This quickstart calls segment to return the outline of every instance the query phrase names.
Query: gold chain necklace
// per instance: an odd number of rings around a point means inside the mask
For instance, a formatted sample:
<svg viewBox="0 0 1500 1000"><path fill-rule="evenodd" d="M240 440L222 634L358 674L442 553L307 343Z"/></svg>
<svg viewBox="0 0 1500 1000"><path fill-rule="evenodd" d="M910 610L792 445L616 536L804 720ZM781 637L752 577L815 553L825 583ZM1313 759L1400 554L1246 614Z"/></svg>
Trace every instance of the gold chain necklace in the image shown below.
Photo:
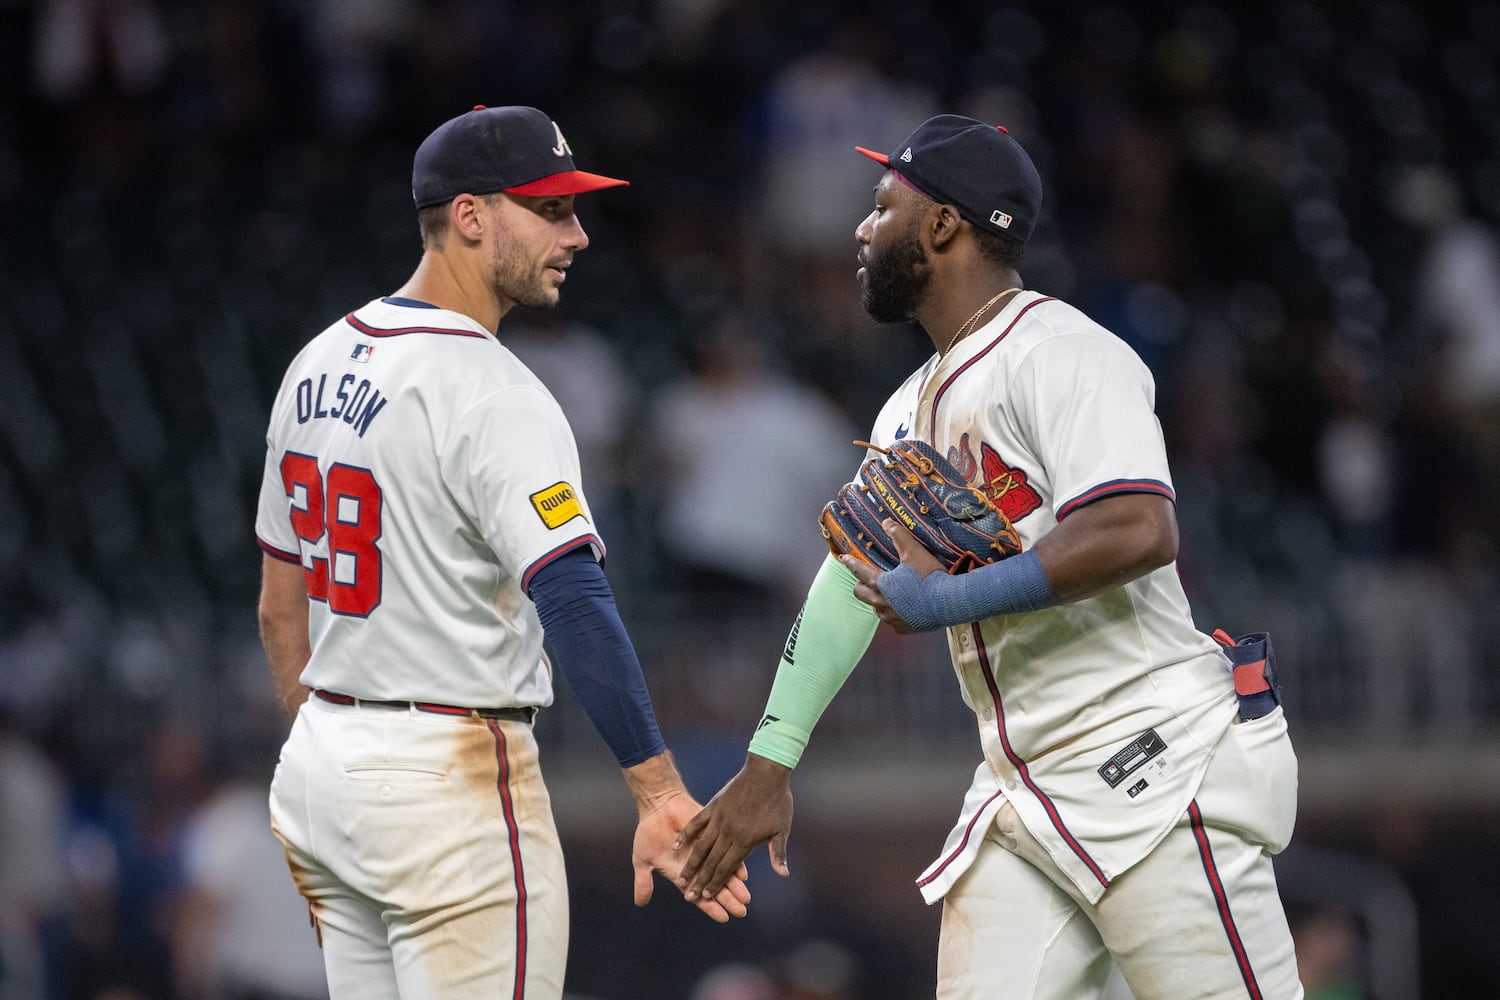
<svg viewBox="0 0 1500 1000"><path fill-rule="evenodd" d="M973 324L992 306L1003 297L1009 293L1022 291L1021 287L1011 287L998 293L983 305L963 324L958 329L942 353L945 355L950 352L960 338L969 333Z"/></svg>

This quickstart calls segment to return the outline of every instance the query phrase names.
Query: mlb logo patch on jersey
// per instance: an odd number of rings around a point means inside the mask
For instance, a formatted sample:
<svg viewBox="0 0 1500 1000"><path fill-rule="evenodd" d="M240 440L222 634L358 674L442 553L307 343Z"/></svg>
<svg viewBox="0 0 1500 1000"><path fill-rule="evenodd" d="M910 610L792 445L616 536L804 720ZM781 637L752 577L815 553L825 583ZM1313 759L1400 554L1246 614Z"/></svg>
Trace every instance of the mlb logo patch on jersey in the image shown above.
<svg viewBox="0 0 1500 1000"><path fill-rule="evenodd" d="M571 485L565 482L559 482L530 496L533 507L549 529L556 529L573 518L584 516L576 491Z"/></svg>
<svg viewBox="0 0 1500 1000"><path fill-rule="evenodd" d="M1111 788L1118 786L1126 777L1165 751L1167 746L1164 740L1155 730L1151 729L1137 737L1096 770ZM1132 798L1144 789L1144 784L1129 790Z"/></svg>
<svg viewBox="0 0 1500 1000"><path fill-rule="evenodd" d="M357 362L364 363L368 363L373 355L374 345L361 343L355 345L351 353L350 358Z"/></svg>

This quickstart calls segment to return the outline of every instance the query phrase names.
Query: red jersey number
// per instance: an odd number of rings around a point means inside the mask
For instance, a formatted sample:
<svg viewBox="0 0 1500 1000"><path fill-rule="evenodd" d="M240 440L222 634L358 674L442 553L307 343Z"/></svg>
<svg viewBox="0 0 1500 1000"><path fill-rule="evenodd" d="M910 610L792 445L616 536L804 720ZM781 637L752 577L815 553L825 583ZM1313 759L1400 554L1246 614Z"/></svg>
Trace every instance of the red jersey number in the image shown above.
<svg viewBox="0 0 1500 1000"><path fill-rule="evenodd" d="M285 453L280 466L285 493L291 500L290 523L298 538L315 547L326 538L329 557L315 557L304 568L305 589L311 599L326 602L333 613L366 618L381 601L381 552L376 544L381 534L382 492L369 470L337 463L330 468L325 483L315 457L293 452Z"/></svg>

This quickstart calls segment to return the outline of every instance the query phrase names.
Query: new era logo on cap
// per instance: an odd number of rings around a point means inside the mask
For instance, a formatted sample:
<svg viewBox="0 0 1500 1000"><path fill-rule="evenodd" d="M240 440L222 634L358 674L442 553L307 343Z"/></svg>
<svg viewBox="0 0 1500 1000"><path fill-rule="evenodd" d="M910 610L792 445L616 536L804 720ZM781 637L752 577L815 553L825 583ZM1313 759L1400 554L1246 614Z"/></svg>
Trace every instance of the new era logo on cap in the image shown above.
<svg viewBox="0 0 1500 1000"><path fill-rule="evenodd" d="M938 115L922 123L899 147L900 153L885 154L858 146L855 150L900 173L913 186L937 202L954 206L962 217L977 228L1024 246L1036 226L1042 199L1041 180L1028 154L1003 128L959 115Z"/></svg>

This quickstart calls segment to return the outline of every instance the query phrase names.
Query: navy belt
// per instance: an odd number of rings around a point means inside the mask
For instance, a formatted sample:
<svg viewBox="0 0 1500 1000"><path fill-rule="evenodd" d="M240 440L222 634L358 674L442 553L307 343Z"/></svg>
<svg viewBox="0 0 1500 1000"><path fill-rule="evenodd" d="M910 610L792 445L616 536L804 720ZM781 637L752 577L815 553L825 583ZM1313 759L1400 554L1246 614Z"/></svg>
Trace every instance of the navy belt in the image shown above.
<svg viewBox="0 0 1500 1000"><path fill-rule="evenodd" d="M418 701L382 700L361 699L350 695L323 689L314 689L313 693L320 699L333 704L356 707L408 710L414 709L429 713L456 716L477 716L482 718L532 723L537 712L536 707L473 708Z"/></svg>

